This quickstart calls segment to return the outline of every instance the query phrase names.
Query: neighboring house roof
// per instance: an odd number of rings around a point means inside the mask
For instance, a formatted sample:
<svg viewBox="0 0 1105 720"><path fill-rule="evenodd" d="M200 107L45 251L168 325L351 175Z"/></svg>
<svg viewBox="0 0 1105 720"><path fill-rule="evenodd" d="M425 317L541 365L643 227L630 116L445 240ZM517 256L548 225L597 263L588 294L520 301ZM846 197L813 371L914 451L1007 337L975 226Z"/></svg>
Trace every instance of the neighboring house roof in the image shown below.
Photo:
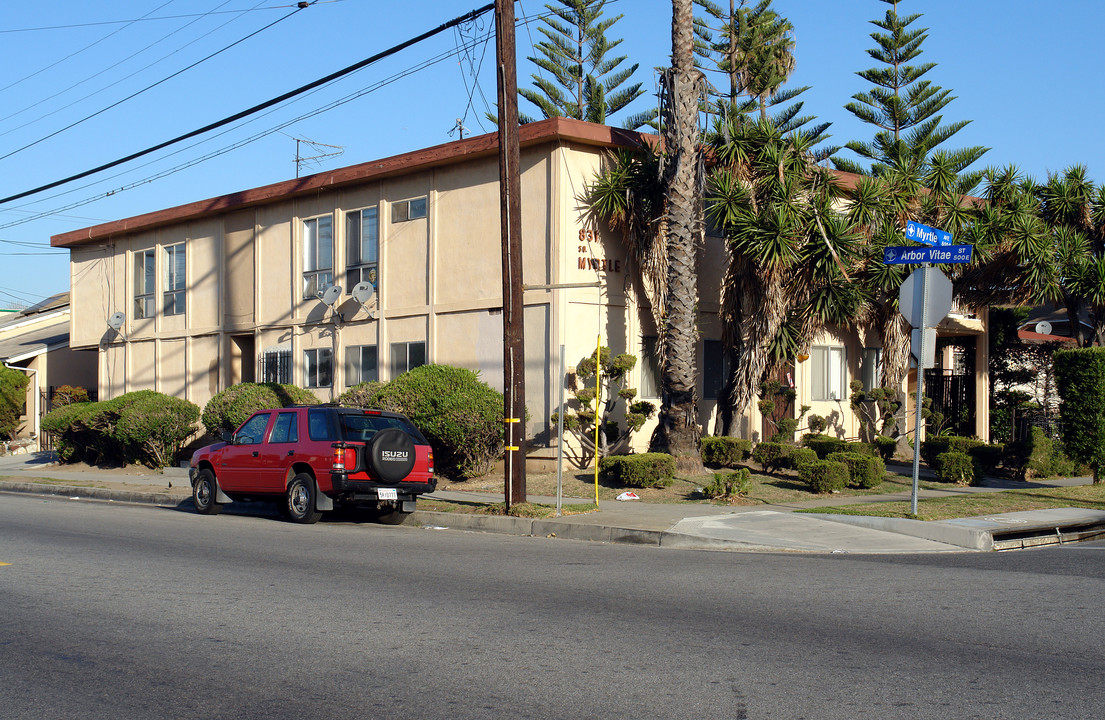
<svg viewBox="0 0 1105 720"><path fill-rule="evenodd" d="M1018 339L1022 342L1030 344L1038 344L1048 342L1056 342L1068 344L1077 344L1076 338L1069 336L1050 334L1044 334L1029 330L1022 329L1018 331Z"/></svg>
<svg viewBox="0 0 1105 720"><path fill-rule="evenodd" d="M65 317L57 322L46 325L40 325L22 332L13 332L9 334L0 335L0 361L10 363L19 362L56 349L67 347L69 342L69 318Z"/></svg>

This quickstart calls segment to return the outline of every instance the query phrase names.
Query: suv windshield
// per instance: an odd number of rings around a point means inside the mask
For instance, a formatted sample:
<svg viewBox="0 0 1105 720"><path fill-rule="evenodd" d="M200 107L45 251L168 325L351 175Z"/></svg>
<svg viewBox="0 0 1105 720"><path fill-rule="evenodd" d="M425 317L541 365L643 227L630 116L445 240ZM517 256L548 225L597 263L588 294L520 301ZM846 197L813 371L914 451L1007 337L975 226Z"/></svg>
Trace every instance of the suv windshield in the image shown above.
<svg viewBox="0 0 1105 720"><path fill-rule="evenodd" d="M403 418L374 415L347 413L341 413L339 417L342 436L342 440L349 441L366 442L370 441L376 432L390 428L397 428L410 435L421 444L429 444L417 429Z"/></svg>

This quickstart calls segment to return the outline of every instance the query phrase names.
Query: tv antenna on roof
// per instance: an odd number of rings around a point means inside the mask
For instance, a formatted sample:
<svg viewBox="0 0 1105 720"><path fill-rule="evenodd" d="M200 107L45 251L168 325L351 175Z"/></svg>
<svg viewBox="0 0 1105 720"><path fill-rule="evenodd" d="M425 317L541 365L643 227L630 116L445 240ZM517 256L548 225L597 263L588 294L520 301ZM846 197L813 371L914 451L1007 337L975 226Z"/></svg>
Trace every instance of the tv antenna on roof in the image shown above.
<svg viewBox="0 0 1105 720"><path fill-rule="evenodd" d="M307 163L311 163L320 166L323 159L340 156L344 153L344 147L322 143L303 138L293 138L296 142L296 153L295 157L296 167L296 178L300 177L300 171L302 166ZM318 154L308 156L301 156L301 144L305 144L309 146L309 150ZM334 152L328 152L324 148L335 150Z"/></svg>

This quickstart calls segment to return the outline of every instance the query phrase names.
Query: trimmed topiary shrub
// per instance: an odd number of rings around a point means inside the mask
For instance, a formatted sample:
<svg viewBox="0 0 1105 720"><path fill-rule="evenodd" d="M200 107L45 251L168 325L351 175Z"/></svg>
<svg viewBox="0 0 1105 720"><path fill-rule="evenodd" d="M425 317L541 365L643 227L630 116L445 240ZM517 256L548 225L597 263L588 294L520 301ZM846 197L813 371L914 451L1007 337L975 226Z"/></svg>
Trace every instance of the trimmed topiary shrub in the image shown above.
<svg viewBox="0 0 1105 720"><path fill-rule="evenodd" d="M836 452L829 455L827 460L844 463L848 467L849 477L849 485L854 487L871 488L878 486L883 482L885 471L885 465L881 458L866 454L854 452Z"/></svg>
<svg viewBox="0 0 1105 720"><path fill-rule="evenodd" d="M968 453L973 447L983 447L987 445L979 439L956 436L936 436L922 442L921 455L923 460L931 467L935 467L937 455L950 451L962 453Z"/></svg>
<svg viewBox="0 0 1105 720"><path fill-rule="evenodd" d="M824 494L840 490L846 487L849 480L849 473L848 468L844 463L827 460L817 460L805 464L799 471L799 478L815 492Z"/></svg>
<svg viewBox="0 0 1105 720"><path fill-rule="evenodd" d="M874 457L878 455L878 450L874 445L864 442L852 441L854 442L846 442L843 452L857 453Z"/></svg>
<svg viewBox="0 0 1105 720"><path fill-rule="evenodd" d="M751 452L752 444L750 440L730 437L719 437L703 436L700 448L703 463L731 467L749 458Z"/></svg>
<svg viewBox="0 0 1105 720"><path fill-rule="evenodd" d="M314 405L319 403L317 397L309 391L290 384L264 383L242 383L230 387L218 393L209 400L202 412L202 422L208 433L218 436L224 431L228 432L236 429L255 412L260 410L298 405Z"/></svg>
<svg viewBox="0 0 1105 720"><path fill-rule="evenodd" d="M1001 464L1004 456L1005 448L1003 444L998 443L996 444L983 444L969 448L967 452L976 462L981 469L986 472L992 472Z"/></svg>
<svg viewBox="0 0 1105 720"><path fill-rule="evenodd" d="M786 458L787 464L791 469L800 470L802 466L810 462L817 461L819 458L814 450L807 448L793 448Z"/></svg>
<svg viewBox="0 0 1105 720"><path fill-rule="evenodd" d="M1053 356L1057 387L1061 399L1060 412L1065 450L1074 461L1088 465L1092 470L1094 484L1102 481L1102 468L1105 464L1105 347L1092 347L1058 351Z"/></svg>
<svg viewBox="0 0 1105 720"><path fill-rule="evenodd" d="M84 461L91 464L112 463L124 464L136 462L153 467L164 467L170 465L187 440L195 434L199 408L188 401L148 390L125 394L104 402L72 404L52 411L43 418L43 427L55 435L55 444L60 459L64 462Z"/></svg>
<svg viewBox="0 0 1105 720"><path fill-rule="evenodd" d="M842 439L827 435L807 434L803 439L803 445L815 451L820 459L825 459L830 453L844 450L846 443Z"/></svg>
<svg viewBox="0 0 1105 720"><path fill-rule="evenodd" d="M670 486L674 482L675 466L675 457L662 453L645 453L634 455L610 456L600 460L600 470L611 483L621 487L636 487L643 488L652 487L661 488Z"/></svg>
<svg viewBox="0 0 1105 720"><path fill-rule="evenodd" d="M26 389L29 383L29 378L26 373L0 365L0 438L12 439L19 428L19 420L23 412L26 401Z"/></svg>
<svg viewBox="0 0 1105 720"><path fill-rule="evenodd" d="M787 467L787 458L794 447L786 444L769 442L760 442L752 449L752 459L760 465L767 472L778 470Z"/></svg>
<svg viewBox="0 0 1105 720"><path fill-rule="evenodd" d="M745 495L750 491L752 486L751 473L747 468L742 468L732 473L714 473L713 481L702 489L702 494L706 497L712 499L732 499Z"/></svg>
<svg viewBox="0 0 1105 720"><path fill-rule="evenodd" d="M1031 427L1030 438L1027 445L1027 457L1024 470L1026 477L1052 477L1077 476L1082 474L1082 470L1077 463L1065 454L1061 445L1052 440L1041 428Z"/></svg>
<svg viewBox="0 0 1105 720"><path fill-rule="evenodd" d="M966 485L972 484L976 477L974 461L967 453L955 451L947 451L936 456L935 471L937 479L942 482Z"/></svg>
<svg viewBox="0 0 1105 720"><path fill-rule="evenodd" d="M504 396L481 380L476 372L463 368L432 364L417 367L387 383L355 393L361 386L356 386L342 397L349 400L351 406L369 407L405 413L426 437L433 448L435 472L451 477L463 479L486 474L502 452L504 444Z"/></svg>
<svg viewBox="0 0 1105 720"><path fill-rule="evenodd" d="M879 436L875 438L875 445L881 458L885 461L892 459L896 451L897 445L897 439L885 436Z"/></svg>

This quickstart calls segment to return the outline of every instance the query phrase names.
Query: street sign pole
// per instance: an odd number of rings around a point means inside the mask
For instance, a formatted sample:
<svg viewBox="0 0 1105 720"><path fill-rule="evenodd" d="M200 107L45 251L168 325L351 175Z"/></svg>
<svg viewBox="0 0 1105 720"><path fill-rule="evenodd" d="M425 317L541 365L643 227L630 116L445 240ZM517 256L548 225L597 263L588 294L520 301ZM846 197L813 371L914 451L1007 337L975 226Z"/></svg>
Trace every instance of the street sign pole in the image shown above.
<svg viewBox="0 0 1105 720"><path fill-rule="evenodd" d="M919 468L924 377L924 360L926 356L925 340L928 317L927 316L926 289L927 273L922 273L920 278L921 290L921 303L920 314L922 319L920 336L920 346L918 354L915 411L914 453L912 477L911 502L911 515L917 516L918 507ZM930 267L926 262L926 268Z"/></svg>

